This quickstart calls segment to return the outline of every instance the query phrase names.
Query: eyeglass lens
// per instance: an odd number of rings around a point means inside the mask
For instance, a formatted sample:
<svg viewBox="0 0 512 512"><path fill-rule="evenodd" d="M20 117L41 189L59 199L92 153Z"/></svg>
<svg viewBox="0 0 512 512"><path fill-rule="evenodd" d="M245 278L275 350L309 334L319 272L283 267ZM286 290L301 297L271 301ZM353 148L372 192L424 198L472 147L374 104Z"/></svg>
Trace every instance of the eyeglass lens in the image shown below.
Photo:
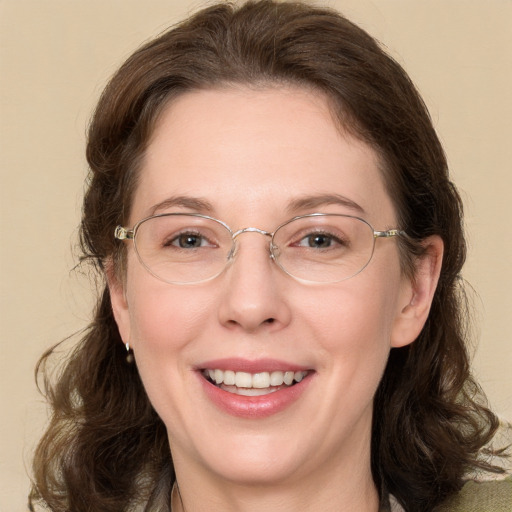
<svg viewBox="0 0 512 512"><path fill-rule="evenodd" d="M298 217L285 223L276 230L270 243L270 252L278 265L287 273L301 280L326 283L342 281L360 272L370 261L374 246L373 228L362 219L342 215L327 214ZM156 277L170 283L189 283L205 281L219 275L225 268L234 252L234 244L241 241L234 239L231 231L220 221L197 215L165 214L144 220L135 228L135 247L141 263Z"/></svg>

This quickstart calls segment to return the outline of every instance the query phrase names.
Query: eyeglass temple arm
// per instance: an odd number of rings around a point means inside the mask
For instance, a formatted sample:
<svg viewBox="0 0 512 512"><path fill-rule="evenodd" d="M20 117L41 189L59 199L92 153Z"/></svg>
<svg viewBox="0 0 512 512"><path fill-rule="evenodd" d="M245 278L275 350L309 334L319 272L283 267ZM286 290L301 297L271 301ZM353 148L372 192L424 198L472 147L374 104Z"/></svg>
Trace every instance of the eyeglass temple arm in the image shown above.
<svg viewBox="0 0 512 512"><path fill-rule="evenodd" d="M134 231L123 227L119 225L115 229L114 235L116 239L122 240L129 239L133 239L134 237Z"/></svg>
<svg viewBox="0 0 512 512"><path fill-rule="evenodd" d="M398 236L402 236L406 234L405 232L398 229L390 229L392 230L382 231L374 231L374 236L375 238L384 237L384 238Z"/></svg>

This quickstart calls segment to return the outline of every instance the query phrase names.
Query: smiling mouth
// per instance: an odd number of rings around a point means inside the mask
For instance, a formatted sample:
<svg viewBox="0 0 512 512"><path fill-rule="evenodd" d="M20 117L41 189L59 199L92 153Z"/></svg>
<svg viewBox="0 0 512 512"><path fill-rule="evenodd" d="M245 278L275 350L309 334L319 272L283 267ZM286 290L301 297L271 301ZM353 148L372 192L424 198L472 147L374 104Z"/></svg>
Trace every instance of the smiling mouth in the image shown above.
<svg viewBox="0 0 512 512"><path fill-rule="evenodd" d="M310 371L279 371L252 373L228 370L212 369L203 369L201 374L210 382L219 388L227 392L239 395L248 396L259 396L269 394L295 385L300 382L309 375Z"/></svg>

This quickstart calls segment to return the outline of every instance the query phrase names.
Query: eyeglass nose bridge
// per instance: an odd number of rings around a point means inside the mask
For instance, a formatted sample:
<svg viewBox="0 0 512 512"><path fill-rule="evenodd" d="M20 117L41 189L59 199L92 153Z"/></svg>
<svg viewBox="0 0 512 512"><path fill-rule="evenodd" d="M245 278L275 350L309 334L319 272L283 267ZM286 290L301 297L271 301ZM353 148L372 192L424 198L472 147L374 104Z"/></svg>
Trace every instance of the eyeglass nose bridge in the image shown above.
<svg viewBox="0 0 512 512"><path fill-rule="evenodd" d="M272 237L273 235L272 233L253 227L247 227L234 232L232 236L233 240L236 238L241 234L248 232L255 232L263 235L266 236Z"/></svg>
<svg viewBox="0 0 512 512"><path fill-rule="evenodd" d="M233 245L231 250L228 256L228 261L232 259L236 252L236 238L240 235L246 233L257 233L267 237L271 238L269 245L269 256L273 259L275 259L274 252L275 247L273 243L273 233L253 227L249 227L240 229L232 234Z"/></svg>

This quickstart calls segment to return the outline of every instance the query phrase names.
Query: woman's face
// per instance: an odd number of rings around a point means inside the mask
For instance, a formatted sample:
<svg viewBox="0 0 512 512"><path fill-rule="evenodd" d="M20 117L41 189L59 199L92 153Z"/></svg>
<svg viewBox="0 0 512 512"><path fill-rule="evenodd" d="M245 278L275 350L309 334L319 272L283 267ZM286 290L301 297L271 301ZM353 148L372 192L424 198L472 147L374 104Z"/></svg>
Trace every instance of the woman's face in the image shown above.
<svg viewBox="0 0 512 512"><path fill-rule="evenodd" d="M172 285L157 279L141 266L129 241L127 273L123 288L111 285L114 309L123 340L130 343L149 399L166 425L176 469L234 482L285 482L338 470L339 461L352 469L369 458L373 397L386 364L390 347L411 343L420 328L404 321L415 293L411 283L401 275L396 239L378 239L372 261L360 274L336 284L304 284L287 275L270 259L268 238L251 231L238 237L238 251L232 264L216 279L198 284ZM293 216L315 212L347 214L363 217L379 231L396 227L395 209L384 185L376 154L370 147L336 128L325 99L318 93L295 88L271 88L258 90L228 88L186 93L169 105L158 122L145 157L131 212L130 226L155 212L179 212L207 214L225 222L234 230L253 226L269 232ZM258 396L239 395L235 386L220 388L205 379L203 369L238 372L308 372L300 384L260 391Z"/></svg>

